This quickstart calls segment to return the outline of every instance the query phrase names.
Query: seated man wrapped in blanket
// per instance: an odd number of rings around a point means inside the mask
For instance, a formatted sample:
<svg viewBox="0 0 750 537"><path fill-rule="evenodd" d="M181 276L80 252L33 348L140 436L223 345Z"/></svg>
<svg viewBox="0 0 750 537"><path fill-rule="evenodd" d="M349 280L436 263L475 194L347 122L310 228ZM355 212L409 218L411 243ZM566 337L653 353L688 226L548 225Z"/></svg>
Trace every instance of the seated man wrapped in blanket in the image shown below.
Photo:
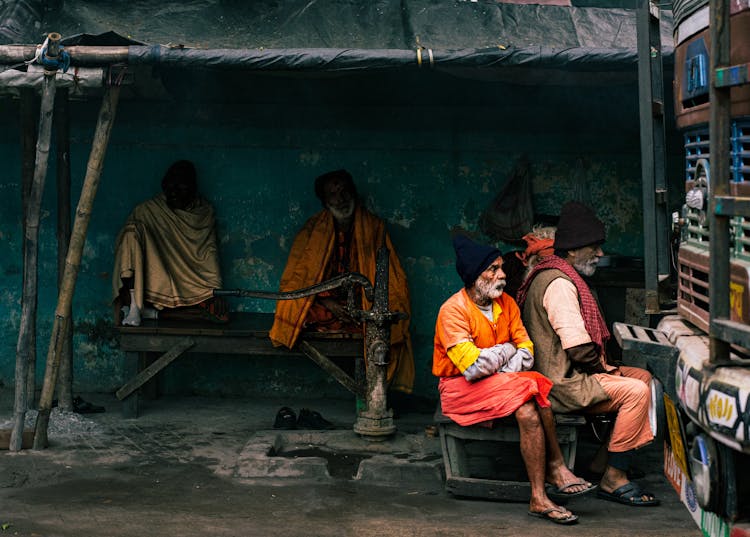
<svg viewBox="0 0 750 537"><path fill-rule="evenodd" d="M191 161L181 160L170 165L162 180L162 192L136 206L117 237L113 275L113 296L124 306L122 324L128 326L140 326L142 318L165 318L219 322L228 322L227 306L223 299L213 298L213 290L222 286L217 245L214 207L198 193L196 168Z"/></svg>

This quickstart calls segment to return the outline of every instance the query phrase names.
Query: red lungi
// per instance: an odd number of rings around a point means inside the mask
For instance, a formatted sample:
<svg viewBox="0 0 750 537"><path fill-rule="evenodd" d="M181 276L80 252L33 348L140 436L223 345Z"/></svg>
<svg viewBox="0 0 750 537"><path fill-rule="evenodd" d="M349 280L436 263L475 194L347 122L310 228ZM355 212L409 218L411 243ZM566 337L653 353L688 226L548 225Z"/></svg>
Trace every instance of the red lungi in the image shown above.
<svg viewBox="0 0 750 537"><path fill-rule="evenodd" d="M526 402L534 398L540 407L549 407L550 403L547 397L553 385L552 381L538 372L528 371L516 373L504 373L494 374L474 382L468 382L463 376L447 377L441 378L438 386L443 414L460 425L465 426L511 415Z"/></svg>

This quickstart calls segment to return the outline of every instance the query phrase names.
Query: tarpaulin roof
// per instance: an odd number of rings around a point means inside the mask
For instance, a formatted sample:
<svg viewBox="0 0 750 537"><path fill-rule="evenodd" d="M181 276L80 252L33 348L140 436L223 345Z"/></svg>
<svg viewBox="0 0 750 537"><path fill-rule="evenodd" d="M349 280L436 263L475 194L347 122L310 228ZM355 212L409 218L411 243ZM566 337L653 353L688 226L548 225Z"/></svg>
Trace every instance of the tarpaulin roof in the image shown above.
<svg viewBox="0 0 750 537"><path fill-rule="evenodd" d="M254 70L293 71L339 71L384 69L427 64L467 76L489 76L500 68L517 67L587 72L620 72L634 79L637 68L636 10L616 7L636 2L605 0L594 2L570 0L399 0L295 0L252 2L237 0L147 1L56 0L51 7L35 0L9 0L0 9L0 43L32 44L41 42L48 31L62 34L67 45L129 45L129 64L158 64L216 68L227 67ZM661 30L664 56L671 56L671 11L663 12Z"/></svg>

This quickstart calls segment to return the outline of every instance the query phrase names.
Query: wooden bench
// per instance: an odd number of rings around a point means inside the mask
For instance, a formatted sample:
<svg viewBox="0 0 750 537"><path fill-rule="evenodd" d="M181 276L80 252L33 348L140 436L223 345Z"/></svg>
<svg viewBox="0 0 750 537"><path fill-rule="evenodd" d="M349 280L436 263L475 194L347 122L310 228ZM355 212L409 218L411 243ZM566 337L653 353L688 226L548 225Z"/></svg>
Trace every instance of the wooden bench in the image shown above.
<svg viewBox="0 0 750 537"><path fill-rule="evenodd" d="M528 501L530 496L530 487L520 452L520 435L516 420L513 416L499 420L495 420L492 429L481 425L463 426L459 425L444 415L439 402L434 418L438 426L446 477L445 487L448 492L456 496L475 497L511 501ZM578 428L586 424L586 420L583 416L568 414L555 414L557 436L567 465L571 469L575 465L578 437ZM472 462L472 457L498 457L505 453L505 471L491 476L477 477L476 464ZM504 451L498 448L499 443L507 444ZM476 451L472 456L471 447L485 448Z"/></svg>
<svg viewBox="0 0 750 537"><path fill-rule="evenodd" d="M273 313L232 312L229 323L219 324L198 321L144 320L139 327L117 326L120 347L125 353L124 375L131 379L116 392L117 398L123 401L123 417L137 417L139 409L139 393L144 385L174 360L185 353L260 355L268 356L289 355L306 356L314 361L344 386L358 396L362 396L364 383L363 334L343 333L303 333L294 349L273 346L268 336L273 320ZM350 358L354 360L354 379L329 358ZM153 353L163 353L153 361Z"/></svg>

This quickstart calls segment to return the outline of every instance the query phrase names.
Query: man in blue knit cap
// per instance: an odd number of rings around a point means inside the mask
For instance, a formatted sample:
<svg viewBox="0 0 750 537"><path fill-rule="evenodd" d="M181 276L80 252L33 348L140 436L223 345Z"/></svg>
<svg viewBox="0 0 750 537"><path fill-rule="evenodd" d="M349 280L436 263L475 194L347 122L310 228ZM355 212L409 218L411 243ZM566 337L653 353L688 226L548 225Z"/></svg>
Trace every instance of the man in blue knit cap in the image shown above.
<svg viewBox="0 0 750 537"><path fill-rule="evenodd" d="M539 373L530 371L533 364L533 345L522 323L519 308L511 297L504 293L505 277L501 252L496 248L478 244L465 236L457 235L453 241L456 257L456 269L465 286L442 305L436 322L432 373L440 378L439 387L442 413L460 425L491 424L492 420L514 415L519 424L520 446L531 488L529 514L560 524L574 524L578 517L566 509L557 505L548 497L545 482L562 497L577 496L594 490L595 486L575 476L565 465L556 434L554 419L547 396L552 386L551 381Z"/></svg>

